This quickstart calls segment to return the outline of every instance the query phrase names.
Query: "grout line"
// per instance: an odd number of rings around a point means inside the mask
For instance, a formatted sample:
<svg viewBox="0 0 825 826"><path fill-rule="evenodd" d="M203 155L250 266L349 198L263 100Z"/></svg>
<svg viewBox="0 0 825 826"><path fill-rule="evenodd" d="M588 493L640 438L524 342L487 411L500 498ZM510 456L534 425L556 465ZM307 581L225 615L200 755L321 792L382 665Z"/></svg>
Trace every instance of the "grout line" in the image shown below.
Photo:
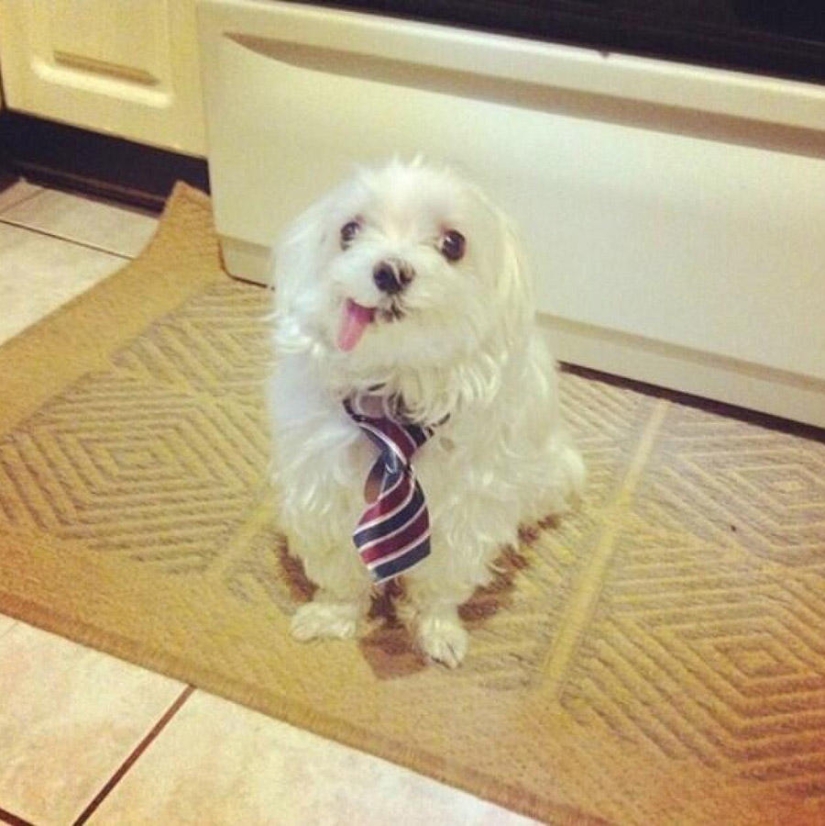
<svg viewBox="0 0 825 826"><path fill-rule="evenodd" d="M33 227L22 222L7 218L0 214L0 223L38 235L67 243L93 251L106 254L127 261L135 260L133 256L112 250L89 242L85 242L56 233Z"/></svg>
<svg viewBox="0 0 825 826"><path fill-rule="evenodd" d="M0 823L8 824L8 826L35 826L32 823L9 812L2 808L0 808Z"/></svg>
<svg viewBox="0 0 825 826"><path fill-rule="evenodd" d="M541 672L544 676L543 681L554 698L558 699L564 684L564 680L580 640L589 622L600 596L603 578L614 552L617 537L623 525L622 516L629 506L648 461L670 405L670 401L659 399L655 405L624 478L619 492L611 504L607 507L602 521L604 525L591 559L580 577L580 584L574 591L566 607L559 625L560 630Z"/></svg>
<svg viewBox="0 0 825 826"><path fill-rule="evenodd" d="M195 690L194 685L186 687L180 695L107 782L101 790L88 805L74 822L73 826L83 826L101 805L145 752L155 741L176 715Z"/></svg>

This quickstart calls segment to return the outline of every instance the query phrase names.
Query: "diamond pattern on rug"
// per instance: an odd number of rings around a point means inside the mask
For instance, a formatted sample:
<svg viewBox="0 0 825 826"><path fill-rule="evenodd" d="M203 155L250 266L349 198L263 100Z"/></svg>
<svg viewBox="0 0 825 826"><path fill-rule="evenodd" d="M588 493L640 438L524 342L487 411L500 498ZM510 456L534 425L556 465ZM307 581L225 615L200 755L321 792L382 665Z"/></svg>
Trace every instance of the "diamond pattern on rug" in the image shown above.
<svg viewBox="0 0 825 826"><path fill-rule="evenodd" d="M594 726L678 760L697 756L707 765L746 779L757 779L803 797L825 796L825 635L825 505L815 477L825 466L825 445L675 404L671 409L630 513L625 516L597 611L589 625L561 698L563 706L583 725Z"/></svg>
<svg viewBox="0 0 825 826"><path fill-rule="evenodd" d="M30 524L64 538L85 540L90 547L109 552L120 551L175 572L203 571L214 560L243 516L252 492L262 484L270 452L261 390L269 359L265 314L269 304L267 293L228 281L195 298L176 313L164 319L113 358L111 371L89 375L38 412L32 420L0 442L0 473L7 477L3 486L17 495L3 497L0 519L16 525Z"/></svg>
<svg viewBox="0 0 825 826"><path fill-rule="evenodd" d="M270 451L263 392L270 365L267 292L224 278L206 202L179 189L172 216L146 254L69 310L3 351L6 382L17 388L0 442L0 527L3 607L9 613L451 782L551 822L684 823L822 823L825 805L825 444L696 409L574 372L561 376L562 405L589 467L590 484L582 507L557 523L524 529L520 546L503 553L500 576L461 610L473 642L463 667L451 673L424 663L384 599L377 601L372 625L361 640L300 645L288 635L288 615L313 592L279 534L266 475Z"/></svg>
<svg viewBox="0 0 825 826"><path fill-rule="evenodd" d="M666 434L658 448L658 456L647 470L642 508L655 507L655 519L722 545L732 542L765 560L786 566L825 570L825 443L768 429L684 406L674 406L668 420Z"/></svg>

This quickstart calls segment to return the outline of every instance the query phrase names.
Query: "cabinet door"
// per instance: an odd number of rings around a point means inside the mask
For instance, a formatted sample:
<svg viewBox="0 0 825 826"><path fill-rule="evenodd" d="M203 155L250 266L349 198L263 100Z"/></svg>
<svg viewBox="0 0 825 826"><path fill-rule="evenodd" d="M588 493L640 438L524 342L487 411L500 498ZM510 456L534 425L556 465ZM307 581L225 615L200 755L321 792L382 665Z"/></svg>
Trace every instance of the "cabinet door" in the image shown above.
<svg viewBox="0 0 825 826"><path fill-rule="evenodd" d="M206 154L199 78L194 0L0 0L0 49L7 106L14 109L111 134L196 155Z"/></svg>

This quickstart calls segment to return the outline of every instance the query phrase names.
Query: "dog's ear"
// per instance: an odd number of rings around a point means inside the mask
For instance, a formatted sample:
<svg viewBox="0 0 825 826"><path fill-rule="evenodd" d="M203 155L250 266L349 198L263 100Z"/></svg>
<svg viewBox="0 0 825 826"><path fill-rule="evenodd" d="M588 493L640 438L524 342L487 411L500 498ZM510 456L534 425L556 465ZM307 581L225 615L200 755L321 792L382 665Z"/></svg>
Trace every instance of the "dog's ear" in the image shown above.
<svg viewBox="0 0 825 826"><path fill-rule="evenodd" d="M533 282L518 230L509 215L493 202L482 188L468 183L471 194L476 200L481 209L487 229L485 235L494 240L493 246L489 249L491 270L491 285L497 299L496 306L499 311L499 328L504 340L500 343L509 348L515 346L530 334L535 314Z"/></svg>
<svg viewBox="0 0 825 826"><path fill-rule="evenodd" d="M276 304L279 310L287 311L305 292L317 276L322 256L322 252L327 242L326 232L329 232L328 217L330 209L329 197L315 203L306 210L285 229L277 244L271 264L272 270L272 283L276 293Z"/></svg>
<svg viewBox="0 0 825 826"><path fill-rule="evenodd" d="M285 229L275 249L271 264L271 282L275 292L276 341L283 350L305 349L310 343L309 332L309 318L321 299L321 280L320 275L323 260L330 242L329 233L334 231L331 216L336 193L332 193L318 201L307 209Z"/></svg>
<svg viewBox="0 0 825 826"><path fill-rule="evenodd" d="M517 229L509 217L498 208L491 205L499 230L500 246L500 261L497 273L496 289L502 314L503 331L508 345L512 345L528 335L532 325L535 311L532 279Z"/></svg>

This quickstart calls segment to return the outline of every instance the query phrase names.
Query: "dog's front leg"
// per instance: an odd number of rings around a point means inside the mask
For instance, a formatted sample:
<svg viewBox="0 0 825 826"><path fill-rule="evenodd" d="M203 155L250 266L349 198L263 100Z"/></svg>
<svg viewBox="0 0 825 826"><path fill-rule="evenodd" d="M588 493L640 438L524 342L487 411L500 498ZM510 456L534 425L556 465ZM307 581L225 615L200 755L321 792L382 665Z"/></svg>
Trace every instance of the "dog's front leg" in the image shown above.
<svg viewBox="0 0 825 826"><path fill-rule="evenodd" d="M421 570L411 571L406 577L406 600L399 610L401 617L414 635L419 649L430 659L452 668L458 667L468 651L469 639L458 613L459 607L471 597L477 585L469 582L460 583L446 580L431 581L428 569L421 565Z"/></svg>
<svg viewBox="0 0 825 826"><path fill-rule="evenodd" d="M367 611L370 602L371 584L365 569L353 549L328 544L332 538L319 531L315 538L304 537L300 540L290 537L290 543L296 554L302 558L307 576L319 587L311 601L299 607L291 620L291 632L296 639L306 641L317 638L349 638L356 634L359 623Z"/></svg>
<svg viewBox="0 0 825 826"><path fill-rule="evenodd" d="M339 639L349 638L355 636L359 622L365 611L364 605L360 599L341 599L331 592L322 589L317 592L313 601L305 604L299 608L293 616L291 623L292 636L301 641L307 641L318 638Z"/></svg>

